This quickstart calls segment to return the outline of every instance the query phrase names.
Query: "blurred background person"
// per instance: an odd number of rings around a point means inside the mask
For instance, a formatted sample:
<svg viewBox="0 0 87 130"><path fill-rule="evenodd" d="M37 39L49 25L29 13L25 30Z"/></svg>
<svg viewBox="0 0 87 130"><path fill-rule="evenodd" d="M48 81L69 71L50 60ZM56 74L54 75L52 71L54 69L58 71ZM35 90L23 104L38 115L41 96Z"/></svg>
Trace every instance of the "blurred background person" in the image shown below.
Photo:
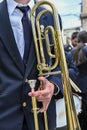
<svg viewBox="0 0 87 130"><path fill-rule="evenodd" d="M70 40L70 37L66 37L66 44L64 46L65 51L69 52L70 51L71 51L73 47L70 42L71 38Z"/></svg>
<svg viewBox="0 0 87 130"><path fill-rule="evenodd" d="M74 47L76 47L78 43L78 41L77 36L79 32L75 31L77 32L73 32L71 36L71 45Z"/></svg>
<svg viewBox="0 0 87 130"><path fill-rule="evenodd" d="M76 31L71 34L71 38L67 37L66 43L64 47L65 51L69 52L70 51L74 48L72 47L76 47L78 43L78 39L77 38L78 32Z"/></svg>
<svg viewBox="0 0 87 130"><path fill-rule="evenodd" d="M82 31L80 32L79 32L77 37L79 42L76 47L72 50L73 58L74 62L77 67L79 71L79 75L78 75L76 80L75 81L77 85L81 90L82 91L80 95L82 98L82 111L78 116L81 127L82 130L87 130L87 31Z"/></svg>

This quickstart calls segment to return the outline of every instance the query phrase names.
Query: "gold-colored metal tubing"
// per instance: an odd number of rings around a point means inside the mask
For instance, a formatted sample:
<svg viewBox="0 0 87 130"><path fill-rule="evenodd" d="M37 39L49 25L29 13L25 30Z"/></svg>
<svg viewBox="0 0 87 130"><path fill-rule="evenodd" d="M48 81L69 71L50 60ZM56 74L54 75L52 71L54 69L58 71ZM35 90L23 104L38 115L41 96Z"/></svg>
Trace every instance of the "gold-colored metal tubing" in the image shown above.
<svg viewBox="0 0 87 130"><path fill-rule="evenodd" d="M39 130L38 119L37 113L37 109L36 98L35 97L31 97L32 99L32 108L33 106L32 110L34 117L35 129L35 130Z"/></svg>
<svg viewBox="0 0 87 130"><path fill-rule="evenodd" d="M70 83L74 90L77 92L81 93L81 91L78 86L74 83L72 79L69 77ZM57 71L53 72L50 72L44 73L41 75L39 73L39 76L41 76L54 75L61 74L61 71Z"/></svg>
<svg viewBox="0 0 87 130"><path fill-rule="evenodd" d="M75 106L72 93L71 86L72 84L72 86L74 85L73 81L69 78L69 75L66 60L65 56L64 47L62 40L62 35L61 33L59 20L58 16L58 12L54 5L51 2L47 1L43 0L45 1L40 1L35 4L31 11L30 16L32 28L33 37L34 41L35 48L37 60L37 64L39 73L39 75L43 75L47 73L44 73L45 70L46 72L48 71L47 75L49 75L57 73L58 72L53 72L49 73L49 71L54 70L57 66L59 60L60 70L61 68L61 73L63 88L65 103L66 112L67 126L67 130L81 130L78 120L77 114L76 113ZM50 66L46 63L46 61L44 53L46 51L46 49L44 52L43 41L43 37L41 35L40 25L39 21L41 16L47 12L51 14L53 18L53 20L54 26L50 27L48 25L46 32L43 32L46 34L44 38L44 39L47 43L47 45L49 41L48 34L49 28L52 32L52 37L56 37L53 40L56 50L55 51L54 50L55 54L51 54L51 52L47 52L49 56L51 56L50 58L52 61L55 56L55 62ZM39 6L46 5L50 6L51 10L50 12L48 8L47 11L42 11L35 17L34 15L36 11ZM45 125L45 129L48 130L47 116L45 112L44 114L44 121L46 117ZM36 111L35 113L34 120L37 120ZM47 50L49 50L51 50L48 48ZM33 102L32 100L32 103L34 106ZM37 127L36 124L35 127ZM54 27L54 32L53 30ZM50 44L48 45L49 46L50 46ZM34 129L36 130L36 128ZM71 85L70 84L71 82Z"/></svg>

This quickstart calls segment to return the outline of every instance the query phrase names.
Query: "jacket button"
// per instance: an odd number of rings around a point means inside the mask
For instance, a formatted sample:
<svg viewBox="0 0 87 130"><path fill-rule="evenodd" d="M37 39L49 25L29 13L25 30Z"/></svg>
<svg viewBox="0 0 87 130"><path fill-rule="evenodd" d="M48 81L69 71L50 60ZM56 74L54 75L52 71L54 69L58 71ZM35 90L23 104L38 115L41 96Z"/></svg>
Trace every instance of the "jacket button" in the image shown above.
<svg viewBox="0 0 87 130"><path fill-rule="evenodd" d="M24 101L22 104L23 107L26 107L27 105L26 101L25 103Z"/></svg>

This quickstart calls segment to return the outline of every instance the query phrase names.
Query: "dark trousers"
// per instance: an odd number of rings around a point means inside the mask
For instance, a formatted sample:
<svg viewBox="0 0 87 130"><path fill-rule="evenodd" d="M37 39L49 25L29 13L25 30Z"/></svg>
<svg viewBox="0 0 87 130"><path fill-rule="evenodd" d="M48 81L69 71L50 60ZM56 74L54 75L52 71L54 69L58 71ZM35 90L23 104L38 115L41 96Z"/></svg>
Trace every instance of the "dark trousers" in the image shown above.
<svg viewBox="0 0 87 130"><path fill-rule="evenodd" d="M82 111L78 116L79 121L81 128L81 130L87 130L87 101L85 102L84 98L82 101Z"/></svg>
<svg viewBox="0 0 87 130"><path fill-rule="evenodd" d="M28 130L27 124L25 119L24 117L23 124L22 130Z"/></svg>

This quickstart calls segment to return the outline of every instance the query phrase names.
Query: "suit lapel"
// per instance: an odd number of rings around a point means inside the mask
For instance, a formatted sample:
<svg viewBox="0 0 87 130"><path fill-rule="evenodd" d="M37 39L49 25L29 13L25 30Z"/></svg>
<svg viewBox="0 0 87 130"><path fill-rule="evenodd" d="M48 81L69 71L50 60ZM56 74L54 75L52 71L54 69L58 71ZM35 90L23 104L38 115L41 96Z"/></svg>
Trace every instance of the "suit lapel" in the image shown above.
<svg viewBox="0 0 87 130"><path fill-rule="evenodd" d="M21 72L23 75L24 73L24 65L18 50L14 37L12 29L10 24L9 17L7 11L7 6L5 1L2 2L2 7L0 7L0 20L1 18L2 22L0 22L0 37L2 40L4 45L11 57L14 62Z"/></svg>
<svg viewBox="0 0 87 130"><path fill-rule="evenodd" d="M35 64L36 60L35 52L34 47L34 45L33 40L30 47L30 50L27 64L26 69L25 76L25 80L30 73L31 73L33 65Z"/></svg>

